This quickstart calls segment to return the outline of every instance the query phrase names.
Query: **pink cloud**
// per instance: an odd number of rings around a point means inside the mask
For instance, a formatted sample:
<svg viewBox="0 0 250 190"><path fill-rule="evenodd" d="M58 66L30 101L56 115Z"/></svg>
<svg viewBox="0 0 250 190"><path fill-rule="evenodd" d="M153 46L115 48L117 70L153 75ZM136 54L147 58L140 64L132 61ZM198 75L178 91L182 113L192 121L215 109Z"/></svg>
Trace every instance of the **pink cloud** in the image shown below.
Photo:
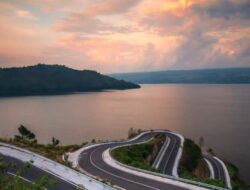
<svg viewBox="0 0 250 190"><path fill-rule="evenodd" d="M81 69L95 69L106 72L138 71L143 70L158 70L172 68L192 68L230 66L249 66L250 61L249 52L249 41L250 23L248 7L248 1L240 1L230 0L223 4L217 0L206 1L202 0L160 0L156 1L146 0L81 0L69 2L65 0L53 1L48 0L38 1L24 0L18 4L14 2L4 1L0 2L1 13L0 18L1 29L0 34L0 54L2 66L15 65L33 64L37 62L42 62L62 64ZM44 18L45 12L48 12L48 17Z"/></svg>

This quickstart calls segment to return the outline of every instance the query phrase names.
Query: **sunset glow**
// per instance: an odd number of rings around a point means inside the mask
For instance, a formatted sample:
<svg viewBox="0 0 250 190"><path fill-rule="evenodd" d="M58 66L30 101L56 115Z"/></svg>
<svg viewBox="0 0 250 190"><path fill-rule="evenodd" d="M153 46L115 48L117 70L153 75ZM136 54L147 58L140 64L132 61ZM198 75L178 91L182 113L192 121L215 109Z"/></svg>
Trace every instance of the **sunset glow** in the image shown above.
<svg viewBox="0 0 250 190"><path fill-rule="evenodd" d="M199 0L78 0L74 1L62 0L43 0L39 1L25 0L1 0L0 5L0 41L0 67L6 67L32 65L40 62L48 64L60 64L79 69L91 69L106 73L119 72L152 71L156 70L210 68L221 67L237 67L250 66L250 0L213 0L209 1Z"/></svg>

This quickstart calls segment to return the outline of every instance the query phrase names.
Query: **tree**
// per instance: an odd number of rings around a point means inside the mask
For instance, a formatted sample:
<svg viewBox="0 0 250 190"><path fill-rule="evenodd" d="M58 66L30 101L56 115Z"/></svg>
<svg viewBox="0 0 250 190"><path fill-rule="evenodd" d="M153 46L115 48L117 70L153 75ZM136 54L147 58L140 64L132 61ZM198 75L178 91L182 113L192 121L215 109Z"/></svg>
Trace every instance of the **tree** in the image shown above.
<svg viewBox="0 0 250 190"><path fill-rule="evenodd" d="M183 156L181 162L181 163L189 172L193 172L197 166L200 158L201 160L202 156L202 153L200 148L193 140L189 139L185 139L184 143Z"/></svg>
<svg viewBox="0 0 250 190"><path fill-rule="evenodd" d="M57 146L60 142L59 140L54 137L52 137L52 144L53 146Z"/></svg>
<svg viewBox="0 0 250 190"><path fill-rule="evenodd" d="M128 139L130 139L134 137L138 134L138 131L136 129L132 128L130 128L128 132Z"/></svg>
<svg viewBox="0 0 250 190"><path fill-rule="evenodd" d="M31 139L35 139L36 135L35 137L35 134L28 130L24 125L20 125L20 128L19 126L18 130L22 137L23 138L31 140Z"/></svg>
<svg viewBox="0 0 250 190"><path fill-rule="evenodd" d="M19 129L18 127L18 130L22 137L24 137L28 135L29 133L28 129L24 126L23 125L20 125Z"/></svg>
<svg viewBox="0 0 250 190"><path fill-rule="evenodd" d="M206 151L209 153L213 155L214 155L213 149L211 148L210 148Z"/></svg>

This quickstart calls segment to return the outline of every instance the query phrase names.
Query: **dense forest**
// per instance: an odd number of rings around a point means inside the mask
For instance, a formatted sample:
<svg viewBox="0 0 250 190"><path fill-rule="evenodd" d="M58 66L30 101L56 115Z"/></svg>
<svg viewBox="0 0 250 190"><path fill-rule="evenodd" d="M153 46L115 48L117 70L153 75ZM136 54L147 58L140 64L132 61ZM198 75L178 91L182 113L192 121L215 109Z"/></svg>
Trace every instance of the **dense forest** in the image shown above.
<svg viewBox="0 0 250 190"><path fill-rule="evenodd" d="M62 94L75 92L94 91L113 89L125 89L138 88L141 86L122 80L118 80L111 77L100 74L95 71L85 70L80 71L69 68L59 65L51 65L39 64L37 65L19 68L0 68L0 96L8 96L31 95L56 94Z"/></svg>

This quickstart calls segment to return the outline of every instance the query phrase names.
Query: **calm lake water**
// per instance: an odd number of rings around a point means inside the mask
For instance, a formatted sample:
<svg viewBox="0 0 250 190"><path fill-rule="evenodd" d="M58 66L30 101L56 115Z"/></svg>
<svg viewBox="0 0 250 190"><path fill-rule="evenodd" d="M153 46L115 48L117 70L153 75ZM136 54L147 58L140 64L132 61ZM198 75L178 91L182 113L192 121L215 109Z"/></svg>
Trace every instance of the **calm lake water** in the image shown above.
<svg viewBox="0 0 250 190"><path fill-rule="evenodd" d="M129 128L152 129L169 129L180 133L187 137L191 138L198 141L199 137L203 136L205 140L205 146L213 148L215 153L222 158L228 159L240 168L242 174L249 183L250 179L248 173L250 166L250 85L142 85L141 89L73 94L74 95L42 96L22 97L0 98L0 136L8 138L17 133L17 127L21 124L25 125L37 135L39 142L47 143L51 140L52 136L59 138L63 144L80 143L94 138L103 140L110 139L123 139L127 137L127 132Z"/></svg>

